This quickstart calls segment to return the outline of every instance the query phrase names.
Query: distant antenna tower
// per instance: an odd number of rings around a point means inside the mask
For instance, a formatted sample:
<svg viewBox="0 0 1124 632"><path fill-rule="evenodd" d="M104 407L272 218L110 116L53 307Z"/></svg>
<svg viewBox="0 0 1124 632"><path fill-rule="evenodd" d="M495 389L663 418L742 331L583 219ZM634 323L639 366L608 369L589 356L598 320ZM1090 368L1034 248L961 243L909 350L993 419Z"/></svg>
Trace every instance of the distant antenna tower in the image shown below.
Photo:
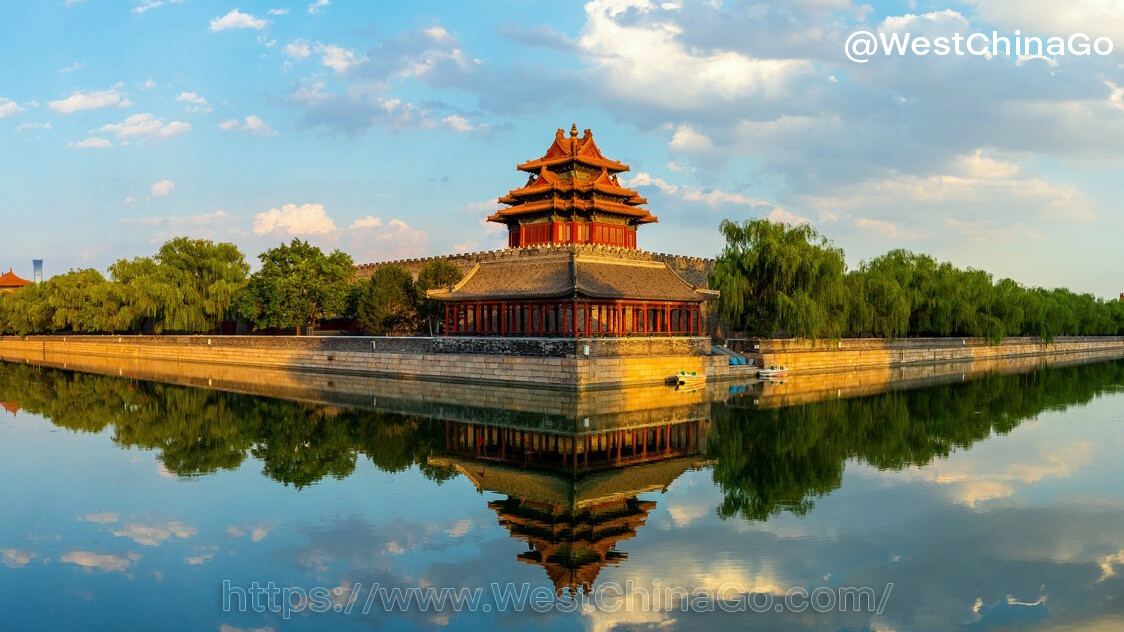
<svg viewBox="0 0 1124 632"><path fill-rule="evenodd" d="M43 259L36 259L32 261L33 265L33 275L34 283L38 284L42 283L43 279Z"/></svg>

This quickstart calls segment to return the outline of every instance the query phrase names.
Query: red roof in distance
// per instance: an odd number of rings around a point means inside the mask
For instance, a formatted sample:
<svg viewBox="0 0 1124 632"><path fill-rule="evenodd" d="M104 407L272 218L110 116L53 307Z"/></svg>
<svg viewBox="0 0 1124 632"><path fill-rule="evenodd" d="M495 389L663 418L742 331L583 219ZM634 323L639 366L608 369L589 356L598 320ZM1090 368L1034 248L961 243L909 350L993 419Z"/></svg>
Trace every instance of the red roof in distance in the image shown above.
<svg viewBox="0 0 1124 632"><path fill-rule="evenodd" d="M0 275L0 288L12 288L21 287L32 284L32 282L15 275L11 268L7 273Z"/></svg>

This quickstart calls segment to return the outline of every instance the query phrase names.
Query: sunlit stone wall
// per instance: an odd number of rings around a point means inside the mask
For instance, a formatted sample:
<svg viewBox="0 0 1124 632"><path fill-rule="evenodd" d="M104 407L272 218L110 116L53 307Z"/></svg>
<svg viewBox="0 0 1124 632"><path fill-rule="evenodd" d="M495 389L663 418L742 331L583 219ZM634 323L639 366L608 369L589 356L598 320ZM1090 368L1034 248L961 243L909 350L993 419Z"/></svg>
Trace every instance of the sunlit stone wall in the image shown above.
<svg viewBox="0 0 1124 632"><path fill-rule="evenodd" d="M1054 354L1124 351L1124 337L1059 337L1048 343L1037 338L1011 337L996 345L979 338L910 338L893 340L877 339L851 339L814 341L789 339L752 339L727 341L728 346L755 358L760 366L784 366L794 373L835 372L897 367L913 365L1039 356Z"/></svg>
<svg viewBox="0 0 1124 632"><path fill-rule="evenodd" d="M489 341L491 353L469 346L473 353L459 353L449 344L471 344L471 340L408 338L237 336L33 336L0 338L0 357L57 362L78 356L123 358L284 369L359 375L379 375L461 382L537 385L563 389L665 383L680 371L694 372L716 378L729 377L734 371L723 356L702 355L702 348L709 348L708 339L562 340L518 340L520 354L498 353L496 345L504 345L503 338Z"/></svg>

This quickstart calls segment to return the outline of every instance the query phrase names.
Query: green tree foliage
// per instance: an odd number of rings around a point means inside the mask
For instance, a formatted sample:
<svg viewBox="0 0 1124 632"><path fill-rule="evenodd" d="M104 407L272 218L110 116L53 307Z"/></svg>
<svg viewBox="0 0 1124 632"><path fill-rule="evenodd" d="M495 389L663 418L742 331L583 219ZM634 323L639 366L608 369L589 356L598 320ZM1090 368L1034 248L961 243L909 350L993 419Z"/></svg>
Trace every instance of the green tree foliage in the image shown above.
<svg viewBox="0 0 1124 632"><path fill-rule="evenodd" d="M726 221L721 225L728 244L713 268L712 286L722 292L718 312L735 331L756 336L793 335L799 337L879 336L890 338L908 336L955 336L982 337L998 344L1005 336L1033 336L1048 340L1061 335L1124 335L1124 307L1119 300L1105 301L1090 294L1077 294L1065 289L1027 288L1008 278L995 281L987 271L960 268L926 255L896 249L873 259L848 272L843 262L843 253L809 227L779 224L755 219L740 225Z"/></svg>
<svg viewBox="0 0 1124 632"><path fill-rule="evenodd" d="M208 240L177 237L163 244L155 256L116 261L110 268L110 273L121 286L116 301L124 308L120 318L128 321L127 327L144 329L147 323L154 331L203 332L218 328L230 312L234 293L246 283L249 267L239 249L231 243L214 243Z"/></svg>
<svg viewBox="0 0 1124 632"><path fill-rule="evenodd" d="M52 278L43 285L44 296L51 314L50 328L55 331L82 333L100 331L105 326L100 317L102 313L101 306L107 300L108 282L100 273L92 269L84 269L65 273Z"/></svg>
<svg viewBox="0 0 1124 632"><path fill-rule="evenodd" d="M357 318L360 327L369 334L380 335L411 333L416 332L419 302L417 293L411 273L398 266L387 265L375 269L370 279L366 282L358 301Z"/></svg>
<svg viewBox="0 0 1124 632"><path fill-rule="evenodd" d="M250 277L249 283L235 296L235 310L257 327L297 328L298 333L304 328L313 326L320 319L338 316L345 313L354 269L351 257L338 249L326 255L317 247L296 238L291 243L268 250L259 256L263 266Z"/></svg>
<svg viewBox="0 0 1124 632"><path fill-rule="evenodd" d="M202 332L217 329L227 316L235 291L245 283L248 267L234 244L177 238L166 242L154 256L118 261L109 267L110 281L93 269L73 270L0 298L0 334L64 333L108 333L128 331L165 331Z"/></svg>
<svg viewBox="0 0 1124 632"><path fill-rule="evenodd" d="M53 314L44 292L43 285L29 285L13 293L0 293L0 333L20 335L49 331L52 327Z"/></svg>
<svg viewBox="0 0 1124 632"><path fill-rule="evenodd" d="M721 292L719 314L733 329L755 335L767 336L782 333L809 338L838 338L845 332L847 296L844 281L845 266L843 252L806 224L792 226L761 219L738 224L727 220L722 222L721 229L727 244L717 259L711 279L712 287Z"/></svg>
<svg viewBox="0 0 1124 632"><path fill-rule="evenodd" d="M421 299L420 314L426 321L429 335L436 334L444 318L444 304L440 301L425 298L427 291L437 289L450 289L463 279L463 274L458 267L444 259L436 259L426 264L419 272L416 284L418 294Z"/></svg>

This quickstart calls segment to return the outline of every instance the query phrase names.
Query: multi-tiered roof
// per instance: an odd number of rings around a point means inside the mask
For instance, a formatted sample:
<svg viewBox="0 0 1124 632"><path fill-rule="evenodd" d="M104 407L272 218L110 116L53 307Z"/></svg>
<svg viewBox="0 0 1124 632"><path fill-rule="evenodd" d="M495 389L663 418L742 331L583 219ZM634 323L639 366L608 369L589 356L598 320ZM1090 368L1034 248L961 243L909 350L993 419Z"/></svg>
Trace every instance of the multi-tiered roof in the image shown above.
<svg viewBox="0 0 1124 632"><path fill-rule="evenodd" d="M635 228L640 224L656 222L657 218L641 206L648 202L634 190L621 186L617 174L629 170L628 165L604 157L587 128L579 138L575 124L567 137L562 129L558 129L554 140L544 156L518 165L517 169L530 174L526 185L499 198L499 202L508 206L489 216L487 220L507 225L512 234L509 245L513 247L541 243L597 243L635 247ZM539 229L527 231L530 225Z"/></svg>

